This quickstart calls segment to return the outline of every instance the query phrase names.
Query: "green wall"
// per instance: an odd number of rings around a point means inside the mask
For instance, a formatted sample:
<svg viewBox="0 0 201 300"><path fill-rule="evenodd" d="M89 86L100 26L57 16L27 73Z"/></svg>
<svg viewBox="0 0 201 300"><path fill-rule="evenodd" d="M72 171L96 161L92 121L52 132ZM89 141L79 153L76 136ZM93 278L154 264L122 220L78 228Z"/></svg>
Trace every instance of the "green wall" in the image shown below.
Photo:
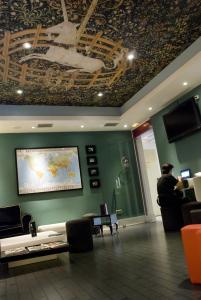
<svg viewBox="0 0 201 300"><path fill-rule="evenodd" d="M99 214L99 207L100 203L107 202L110 211L116 198L117 208L122 210L121 218L143 215L143 208L137 172L136 161L134 155L132 140L130 132L90 132L88 133L50 133L28 134L0 134L0 205L3 206L19 203L23 212L31 213L38 225L64 221L80 217L84 214L94 212ZM57 192L34 194L17 196L16 162L15 164L15 148L54 147L65 146L79 146L79 151L83 186L82 190L63 191ZM89 182L88 167L86 161L85 145L94 144L97 148L98 165L100 173L99 177L101 182L101 187L97 189L90 189ZM122 168L121 158L126 155L129 159L129 169ZM116 188L115 181L118 176L121 182L121 189Z"/></svg>
<svg viewBox="0 0 201 300"><path fill-rule="evenodd" d="M173 171L175 176L179 175L181 169L190 168L193 174L201 170L201 131L196 132L179 140L172 143L168 143L168 142L163 122L162 116L169 111L179 103L193 96L198 95L200 96L200 100L198 102L199 107L201 111L201 86L201 85L196 88L190 92L183 96L179 98L172 104L164 109L154 116L151 120L155 136L158 153L160 164L167 162L172 163L175 167Z"/></svg>

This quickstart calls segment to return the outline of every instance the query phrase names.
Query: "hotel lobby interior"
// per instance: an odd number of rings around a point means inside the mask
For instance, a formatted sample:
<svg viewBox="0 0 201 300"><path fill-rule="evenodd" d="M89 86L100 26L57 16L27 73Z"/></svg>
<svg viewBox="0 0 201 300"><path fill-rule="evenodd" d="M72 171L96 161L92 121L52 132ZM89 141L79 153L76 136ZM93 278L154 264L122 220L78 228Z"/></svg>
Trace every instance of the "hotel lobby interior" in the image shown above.
<svg viewBox="0 0 201 300"><path fill-rule="evenodd" d="M201 281L194 284L188 267L180 227L191 223L184 222L177 230L166 230L157 201L157 180L161 175L160 166L167 162L174 165L173 176L180 176L182 170L189 172L190 181L195 176L201 178L201 157L200 153L201 139L201 0L186 1L88 0L0 0L0 231L0 300L17 299L58 300L62 299L83 300L182 299L201 299ZM194 188L183 188L183 193L199 203L201 199ZM198 243L191 251L200 266L201 260ZM171 130L167 118L175 115ZM21 223L13 232L9 227L16 222ZM192 211L201 219L201 202L197 212ZM188 104L180 117L175 116ZM86 237L90 239L91 243L87 249ZM90 223L90 238L87 228Z"/></svg>

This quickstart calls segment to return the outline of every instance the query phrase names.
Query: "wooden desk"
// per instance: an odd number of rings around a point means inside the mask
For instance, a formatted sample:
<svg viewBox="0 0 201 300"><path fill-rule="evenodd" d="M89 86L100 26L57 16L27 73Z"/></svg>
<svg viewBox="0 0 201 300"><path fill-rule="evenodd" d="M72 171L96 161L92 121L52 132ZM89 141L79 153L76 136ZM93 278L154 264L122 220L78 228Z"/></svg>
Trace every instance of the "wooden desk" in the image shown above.
<svg viewBox="0 0 201 300"><path fill-rule="evenodd" d="M101 215L93 217L93 225L95 226L99 226L101 231L102 237L103 235L103 225L105 225L109 226L111 234L112 236L113 232L113 225L115 225L116 229L117 232L118 228L118 223L117 216L114 212L114 214Z"/></svg>

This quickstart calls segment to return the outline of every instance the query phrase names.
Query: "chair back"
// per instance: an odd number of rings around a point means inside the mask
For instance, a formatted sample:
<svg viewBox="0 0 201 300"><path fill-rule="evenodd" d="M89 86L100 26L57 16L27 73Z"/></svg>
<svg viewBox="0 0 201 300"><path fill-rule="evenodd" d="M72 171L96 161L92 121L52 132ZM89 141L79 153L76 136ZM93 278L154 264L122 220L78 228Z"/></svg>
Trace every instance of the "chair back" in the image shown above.
<svg viewBox="0 0 201 300"><path fill-rule="evenodd" d="M193 183L194 187L195 195L197 201L201 202L201 176L197 177L194 177L193 179Z"/></svg>
<svg viewBox="0 0 201 300"><path fill-rule="evenodd" d="M104 204L100 204L100 210L101 216L108 215L108 208L106 203L102 203Z"/></svg>

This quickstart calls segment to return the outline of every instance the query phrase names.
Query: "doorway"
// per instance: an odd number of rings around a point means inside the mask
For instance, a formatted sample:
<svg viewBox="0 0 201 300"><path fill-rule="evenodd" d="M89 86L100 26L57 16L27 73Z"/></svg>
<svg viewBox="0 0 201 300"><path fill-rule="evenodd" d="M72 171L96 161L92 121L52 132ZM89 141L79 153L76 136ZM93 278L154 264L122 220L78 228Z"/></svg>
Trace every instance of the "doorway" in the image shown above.
<svg viewBox="0 0 201 300"><path fill-rule="evenodd" d="M144 194L145 202L145 207L147 216L149 221L155 221L157 216L161 216L160 208L157 203L157 180L161 175L160 167L153 129L149 128L148 130L139 135L135 138L138 157L139 161L139 165L141 176L142 185Z"/></svg>

